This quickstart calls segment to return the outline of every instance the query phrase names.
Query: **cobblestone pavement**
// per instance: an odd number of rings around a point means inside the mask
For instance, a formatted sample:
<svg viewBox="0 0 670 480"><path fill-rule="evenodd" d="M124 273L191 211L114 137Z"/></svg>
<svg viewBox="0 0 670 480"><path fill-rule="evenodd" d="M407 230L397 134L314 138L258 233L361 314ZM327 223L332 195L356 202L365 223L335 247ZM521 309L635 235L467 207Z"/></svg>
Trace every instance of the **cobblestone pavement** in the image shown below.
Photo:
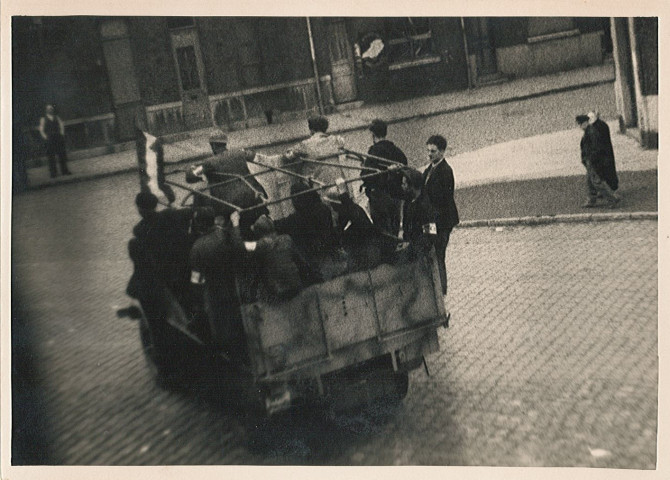
<svg viewBox="0 0 670 480"><path fill-rule="evenodd" d="M655 468L657 399L657 223L653 221L611 222L497 229L479 228L455 230L448 252L452 327L439 330L443 350L428 357L429 378L422 369L411 374L409 394L402 406L390 412L324 418L316 414L295 416L275 429L268 449L254 450L239 411L203 380L190 391L166 392L151 384L134 322L116 319L115 309L128 303L123 291L131 268L124 246L136 215L131 213L135 183L121 177L32 193L14 199L12 282L17 300L17 321L33 333L34 360L44 413L44 437L51 443L50 462L69 465L250 464L374 465L509 465Z"/></svg>

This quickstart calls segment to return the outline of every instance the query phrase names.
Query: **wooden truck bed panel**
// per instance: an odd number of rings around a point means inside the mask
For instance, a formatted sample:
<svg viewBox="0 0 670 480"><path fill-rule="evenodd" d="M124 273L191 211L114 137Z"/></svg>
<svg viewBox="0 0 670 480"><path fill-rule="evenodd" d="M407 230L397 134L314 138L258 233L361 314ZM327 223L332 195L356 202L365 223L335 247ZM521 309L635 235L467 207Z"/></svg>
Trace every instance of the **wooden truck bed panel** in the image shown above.
<svg viewBox="0 0 670 480"><path fill-rule="evenodd" d="M393 345L402 345L402 335L407 333L407 342L418 337L410 333L438 324L445 319L445 310L438 284L437 269L434 262L424 256L412 262L403 262L393 265L383 264L372 270L351 273L305 289L290 301L274 304L259 302L241 307L248 336L253 369L257 376L272 374L317 361L328 361L335 355L342 356L355 346L357 351L369 351L372 356L388 350L379 345L394 336ZM361 343L371 343L363 349Z"/></svg>

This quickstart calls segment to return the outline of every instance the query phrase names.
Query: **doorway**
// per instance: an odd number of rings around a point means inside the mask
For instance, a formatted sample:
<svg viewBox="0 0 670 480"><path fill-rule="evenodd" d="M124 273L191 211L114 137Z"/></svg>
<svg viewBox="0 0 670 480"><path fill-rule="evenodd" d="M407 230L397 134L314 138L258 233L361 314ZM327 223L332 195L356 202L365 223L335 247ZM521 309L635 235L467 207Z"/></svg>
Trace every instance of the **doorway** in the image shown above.
<svg viewBox="0 0 670 480"><path fill-rule="evenodd" d="M205 78L205 71L196 29L192 18L176 17L182 19L180 23L167 24L170 29L170 33L173 56L178 75L182 104L182 112L185 125L189 130L211 126L211 116Z"/></svg>

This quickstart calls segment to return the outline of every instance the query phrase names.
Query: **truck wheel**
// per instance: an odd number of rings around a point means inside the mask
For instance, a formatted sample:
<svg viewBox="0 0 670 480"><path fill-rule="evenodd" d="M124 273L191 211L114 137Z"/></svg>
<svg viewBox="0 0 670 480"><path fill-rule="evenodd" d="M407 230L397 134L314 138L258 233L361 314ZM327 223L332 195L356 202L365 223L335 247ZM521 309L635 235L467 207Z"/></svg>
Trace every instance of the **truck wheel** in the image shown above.
<svg viewBox="0 0 670 480"><path fill-rule="evenodd" d="M179 339L176 333L170 331L170 327L166 326L158 326L154 325L153 328L143 314L140 320L140 336L146 360L152 375L157 384L162 388L173 389L182 385L185 378L185 373L182 365L185 359L180 353L184 349L180 347Z"/></svg>

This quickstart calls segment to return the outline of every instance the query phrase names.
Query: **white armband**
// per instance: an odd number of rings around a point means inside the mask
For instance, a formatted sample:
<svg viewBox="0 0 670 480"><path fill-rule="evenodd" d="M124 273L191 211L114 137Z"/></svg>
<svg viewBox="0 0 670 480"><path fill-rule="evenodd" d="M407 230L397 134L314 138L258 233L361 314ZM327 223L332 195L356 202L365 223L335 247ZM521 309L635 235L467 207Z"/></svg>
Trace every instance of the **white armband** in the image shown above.
<svg viewBox="0 0 670 480"><path fill-rule="evenodd" d="M191 270L191 278L190 280L192 284L204 284L205 282L205 278L201 274L201 273L195 270Z"/></svg>
<svg viewBox="0 0 670 480"><path fill-rule="evenodd" d="M436 223L429 223L424 225L423 225L422 229L424 234L436 235L437 233Z"/></svg>

